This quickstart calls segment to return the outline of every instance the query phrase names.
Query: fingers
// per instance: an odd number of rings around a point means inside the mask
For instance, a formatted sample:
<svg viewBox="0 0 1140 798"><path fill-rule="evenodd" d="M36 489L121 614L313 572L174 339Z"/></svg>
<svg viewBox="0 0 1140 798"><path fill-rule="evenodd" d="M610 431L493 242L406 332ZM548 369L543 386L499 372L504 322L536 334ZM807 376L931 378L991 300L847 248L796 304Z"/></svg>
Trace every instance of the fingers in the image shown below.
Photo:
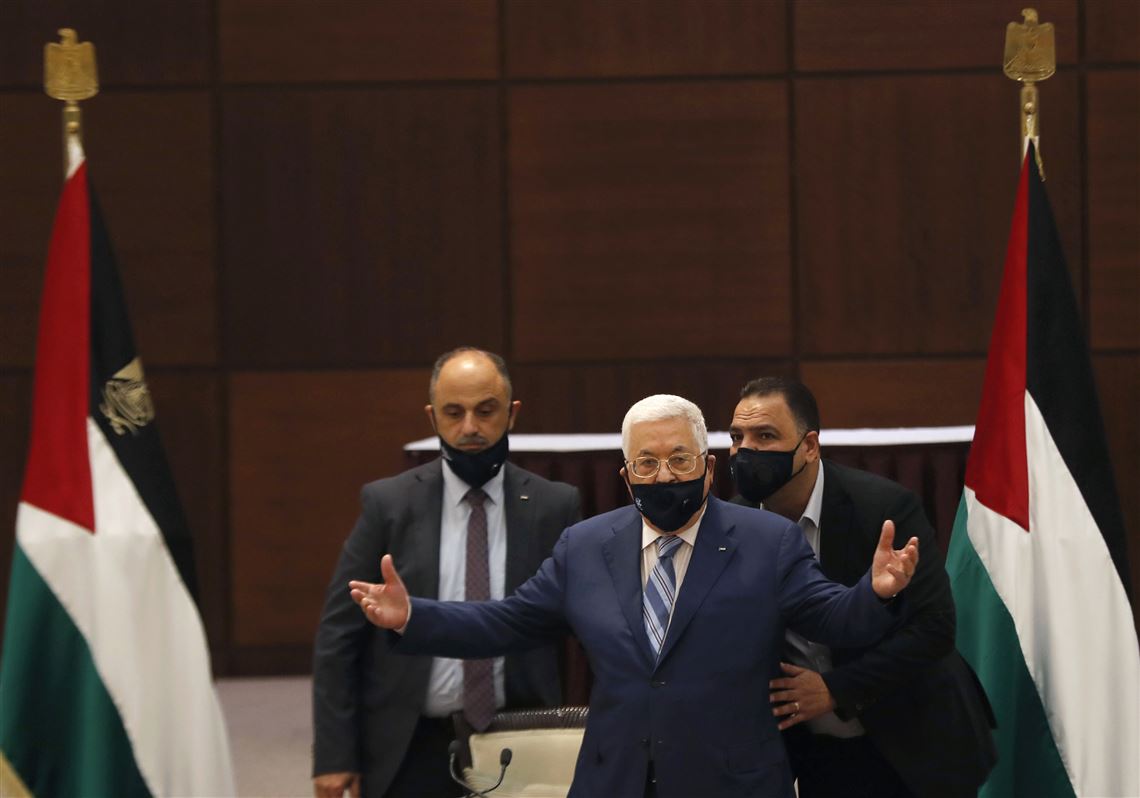
<svg viewBox="0 0 1140 798"><path fill-rule="evenodd" d="M351 798L361 798L361 781L359 775L354 775L349 783L349 791Z"/></svg>
<svg viewBox="0 0 1140 798"><path fill-rule="evenodd" d="M772 710L773 716L778 717L783 717L798 714L800 706L799 702L793 701L787 702L774 706Z"/></svg>
<svg viewBox="0 0 1140 798"><path fill-rule="evenodd" d="M878 549L888 551L893 549L893 543L895 531L895 527L892 520L886 520L883 525L878 545Z"/></svg>
<svg viewBox="0 0 1140 798"><path fill-rule="evenodd" d="M784 662L780 662L780 666L783 672L791 676L795 676L804 673L806 669L796 665Z"/></svg>
<svg viewBox="0 0 1140 798"><path fill-rule="evenodd" d="M385 554L381 560L381 573L385 584L397 584L401 586L403 584L395 567L393 559L390 554Z"/></svg>

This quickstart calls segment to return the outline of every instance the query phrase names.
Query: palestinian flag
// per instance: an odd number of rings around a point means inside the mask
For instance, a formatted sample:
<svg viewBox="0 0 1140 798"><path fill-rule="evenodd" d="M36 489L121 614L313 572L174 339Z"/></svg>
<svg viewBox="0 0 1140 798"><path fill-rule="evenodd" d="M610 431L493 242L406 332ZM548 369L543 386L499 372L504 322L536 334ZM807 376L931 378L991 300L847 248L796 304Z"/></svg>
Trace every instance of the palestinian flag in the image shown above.
<svg viewBox="0 0 1140 798"><path fill-rule="evenodd" d="M976 430L947 562L957 607L957 647L977 671L995 709L1000 760L980 794L1004 798L1011 796L1140 796L1140 652L1130 602L1124 531L1082 326L1046 194L1030 147L1022 168Z"/></svg>
<svg viewBox="0 0 1140 798"><path fill-rule="evenodd" d="M132 341L112 253L88 181L86 163L78 160L63 189L50 244L38 336L30 449L19 507L0 674L0 792L41 796L223 796L235 793L226 730L213 684L205 634L192 593L194 578L191 542L158 437L150 395Z"/></svg>

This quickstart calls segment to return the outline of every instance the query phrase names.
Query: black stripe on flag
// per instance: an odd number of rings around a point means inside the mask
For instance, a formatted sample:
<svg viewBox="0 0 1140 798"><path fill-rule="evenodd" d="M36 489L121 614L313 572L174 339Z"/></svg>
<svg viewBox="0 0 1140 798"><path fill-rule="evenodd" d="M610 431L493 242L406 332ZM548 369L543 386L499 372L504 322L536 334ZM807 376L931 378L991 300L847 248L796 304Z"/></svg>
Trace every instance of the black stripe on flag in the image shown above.
<svg viewBox="0 0 1140 798"><path fill-rule="evenodd" d="M1027 263L1027 389L1044 417L1047 428L1080 491L1106 543L1126 592L1131 596L1123 519L1109 456L1089 352L1051 209L1031 146L1029 157Z"/></svg>
<svg viewBox="0 0 1140 798"><path fill-rule="evenodd" d="M89 181L91 256L91 356L90 415L96 421L161 532L174 562L191 596L197 601L197 584L191 536L154 420L133 430L121 432L115 430L100 406L105 402L104 388L117 372L132 361L137 355L131 332L118 271L99 205Z"/></svg>

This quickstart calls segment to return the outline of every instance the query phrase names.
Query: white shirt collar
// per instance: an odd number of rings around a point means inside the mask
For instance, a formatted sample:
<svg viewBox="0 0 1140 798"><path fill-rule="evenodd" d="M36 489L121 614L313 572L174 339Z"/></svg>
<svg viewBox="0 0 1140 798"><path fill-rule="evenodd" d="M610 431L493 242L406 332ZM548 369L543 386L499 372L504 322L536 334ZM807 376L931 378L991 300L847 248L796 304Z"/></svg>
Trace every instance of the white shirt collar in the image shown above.
<svg viewBox="0 0 1140 798"><path fill-rule="evenodd" d="M824 469L822 461L820 461L816 479L814 487L804 511L800 518L798 523L802 527L804 523L805 519L809 521L818 529L820 524L820 519L822 512L822 501L824 481Z"/></svg>
<svg viewBox="0 0 1140 798"><path fill-rule="evenodd" d="M698 531L708 506L707 498L701 509L697 520L690 528L676 535L691 546L695 546ZM664 534L652 529L642 516L643 523L642 528L642 549L644 549Z"/></svg>
<svg viewBox="0 0 1140 798"><path fill-rule="evenodd" d="M466 495L471 487L454 473L445 460L441 459L441 466L444 483L444 502L453 507L463 502ZM498 473L482 486L482 490L487 494L488 498L492 503L502 505L504 493L504 473L506 469L506 462Z"/></svg>

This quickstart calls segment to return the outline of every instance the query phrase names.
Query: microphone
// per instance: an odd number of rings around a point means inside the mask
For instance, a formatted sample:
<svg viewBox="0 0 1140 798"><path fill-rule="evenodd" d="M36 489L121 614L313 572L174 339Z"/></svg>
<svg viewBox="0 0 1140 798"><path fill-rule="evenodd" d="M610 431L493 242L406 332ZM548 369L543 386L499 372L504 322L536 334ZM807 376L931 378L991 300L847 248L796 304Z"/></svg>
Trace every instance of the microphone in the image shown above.
<svg viewBox="0 0 1140 798"><path fill-rule="evenodd" d="M452 780L467 792L466 798L486 798L486 794L491 792L499 787L503 781L506 770L510 763L513 755L511 749L505 748L501 750L499 759L501 768L500 774L496 783L490 787L483 790L479 790L469 785L457 774L455 765L460 743L454 739L449 745L448 751L449 757L449 774Z"/></svg>

